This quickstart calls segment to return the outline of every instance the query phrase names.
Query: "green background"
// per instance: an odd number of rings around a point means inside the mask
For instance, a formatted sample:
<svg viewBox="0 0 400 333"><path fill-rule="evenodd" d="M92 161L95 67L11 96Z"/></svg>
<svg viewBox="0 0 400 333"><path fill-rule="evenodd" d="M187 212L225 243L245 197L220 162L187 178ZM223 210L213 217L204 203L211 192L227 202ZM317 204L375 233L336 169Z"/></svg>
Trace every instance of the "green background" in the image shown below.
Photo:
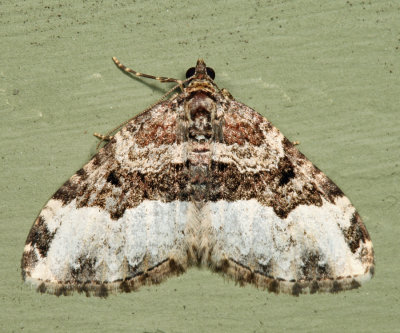
<svg viewBox="0 0 400 333"><path fill-rule="evenodd" d="M1 114L0 145L0 219L1 284L0 289L0 331L50 332L59 331L200 332L344 332L399 332L399 267L400 85L400 1L310 0L288 1L129 1L26 1L4 2L0 3L0 110ZM216 71L216 82L229 90L236 99L254 108L274 123L289 139L301 141L299 149L339 185L358 209L372 237L376 255L376 274L374 279L358 290L335 294L303 295L299 297L272 294L249 286L242 288L209 271L195 268L158 286L144 287L135 293L110 296L107 300L75 294L69 297L42 296L22 283L20 275L20 259L27 234L40 209L54 192L95 153L96 140L91 134L96 131L104 133L156 101L170 85L151 81L131 79L119 71L111 61L111 56L118 56L123 63L143 73L181 78L200 56Z"/></svg>

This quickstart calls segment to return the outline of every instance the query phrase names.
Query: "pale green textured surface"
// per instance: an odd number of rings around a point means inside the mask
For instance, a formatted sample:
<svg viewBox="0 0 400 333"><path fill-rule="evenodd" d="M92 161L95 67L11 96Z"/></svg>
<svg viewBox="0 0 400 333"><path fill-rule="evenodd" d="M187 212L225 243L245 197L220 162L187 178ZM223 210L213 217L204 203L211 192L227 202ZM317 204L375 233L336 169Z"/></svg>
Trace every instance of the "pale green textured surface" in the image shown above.
<svg viewBox="0 0 400 333"><path fill-rule="evenodd" d="M400 140L400 1L394 1L133 1L123 2L117 1L28 1L0 2L0 111L1 115L0 240L1 265L0 306L0 331L9 332L125 331L136 332L346 332L399 332L400 294L399 290ZM300 150L334 180L350 198L361 214L373 239L376 255L376 277L358 290L335 295L291 296L269 294L249 286L241 288L206 270L193 269L180 277L135 293L112 296L105 300L77 295L65 298L38 294L20 281L20 261L25 239L38 212L55 190L90 158L95 151L96 139L90 135L95 131L105 132L155 102L168 85L130 79L117 70L111 61L113 54L132 68L150 74L179 77L201 57L216 71L218 86L227 88L236 98L265 115L292 140L301 140Z"/></svg>

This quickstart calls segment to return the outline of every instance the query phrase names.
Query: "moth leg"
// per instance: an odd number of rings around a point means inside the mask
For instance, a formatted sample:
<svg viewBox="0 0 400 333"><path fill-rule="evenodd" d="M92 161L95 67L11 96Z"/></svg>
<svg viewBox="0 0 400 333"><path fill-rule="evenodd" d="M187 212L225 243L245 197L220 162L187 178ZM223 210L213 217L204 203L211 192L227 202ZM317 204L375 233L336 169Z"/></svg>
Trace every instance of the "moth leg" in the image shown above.
<svg viewBox="0 0 400 333"><path fill-rule="evenodd" d="M103 135L96 132L93 135L98 138L102 141L109 141L113 139L113 136L111 135Z"/></svg>
<svg viewBox="0 0 400 333"><path fill-rule="evenodd" d="M300 141L299 141L295 140L297 141L292 141L292 144L295 145L299 145L300 143Z"/></svg>

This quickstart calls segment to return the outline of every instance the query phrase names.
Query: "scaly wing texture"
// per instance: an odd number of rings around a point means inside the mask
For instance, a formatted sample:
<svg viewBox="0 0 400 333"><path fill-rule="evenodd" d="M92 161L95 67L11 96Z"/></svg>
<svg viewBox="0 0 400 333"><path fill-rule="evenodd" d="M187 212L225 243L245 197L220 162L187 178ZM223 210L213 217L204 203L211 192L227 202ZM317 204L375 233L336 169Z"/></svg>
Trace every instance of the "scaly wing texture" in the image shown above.
<svg viewBox="0 0 400 333"><path fill-rule="evenodd" d="M215 269L235 278L240 283L250 282L275 292L285 292L297 295L302 292L335 291L355 288L373 275L374 267L372 243L364 225L355 209L337 186L302 154L268 121L249 107L232 100L224 115L224 143L215 143L210 174L210 201L204 209L204 218L209 224L209 246L212 250L211 262Z"/></svg>
<svg viewBox="0 0 400 333"><path fill-rule="evenodd" d="M203 264L234 278L241 284L252 283L275 292L285 292L297 295L303 292L332 291L355 288L374 274L374 261L372 243L365 227L355 209L337 186L307 159L267 120L250 108L234 100L226 90L219 90L208 76L204 62L199 59L193 77L179 94L143 113L127 124L97 155L58 190L40 213L28 236L22 260L23 278L38 286L40 290L63 295L74 289L105 296L109 290L129 291L146 283L157 283L172 274L178 274L193 264Z"/></svg>
<svg viewBox="0 0 400 333"><path fill-rule="evenodd" d="M39 286L39 290L57 294L66 294L73 290L104 296L111 290L129 291L145 283L157 283L170 274L179 273L186 268L184 232L188 218L188 180L187 169L184 163L184 152L177 123L178 111L171 101L166 101L139 116L130 122L87 164L68 180L53 196L40 213L28 235L22 260L22 272L25 280Z"/></svg>

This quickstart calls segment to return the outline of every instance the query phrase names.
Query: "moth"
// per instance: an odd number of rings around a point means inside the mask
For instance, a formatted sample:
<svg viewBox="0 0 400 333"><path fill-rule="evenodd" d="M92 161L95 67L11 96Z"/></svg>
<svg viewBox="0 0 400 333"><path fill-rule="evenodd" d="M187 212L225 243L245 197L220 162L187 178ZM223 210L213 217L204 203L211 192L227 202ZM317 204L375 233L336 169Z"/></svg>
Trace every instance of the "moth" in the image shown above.
<svg viewBox="0 0 400 333"><path fill-rule="evenodd" d="M106 297L111 292L129 292L143 285L159 283L169 276L181 274L193 265L207 267L244 285L248 283L273 292L297 295L301 293L332 292L356 288L374 275L374 255L370 237L358 213L341 190L266 119L249 107L235 100L227 90L218 88L214 81L215 73L200 58L195 66L187 71L185 80L142 74L124 66L114 57L115 64L122 70L133 75L176 84L160 101L128 121L113 135L95 135L107 142L90 161L73 175L52 197L39 214L27 237L22 259L22 276L25 281L34 285L41 291L63 296L75 291Z"/></svg>

